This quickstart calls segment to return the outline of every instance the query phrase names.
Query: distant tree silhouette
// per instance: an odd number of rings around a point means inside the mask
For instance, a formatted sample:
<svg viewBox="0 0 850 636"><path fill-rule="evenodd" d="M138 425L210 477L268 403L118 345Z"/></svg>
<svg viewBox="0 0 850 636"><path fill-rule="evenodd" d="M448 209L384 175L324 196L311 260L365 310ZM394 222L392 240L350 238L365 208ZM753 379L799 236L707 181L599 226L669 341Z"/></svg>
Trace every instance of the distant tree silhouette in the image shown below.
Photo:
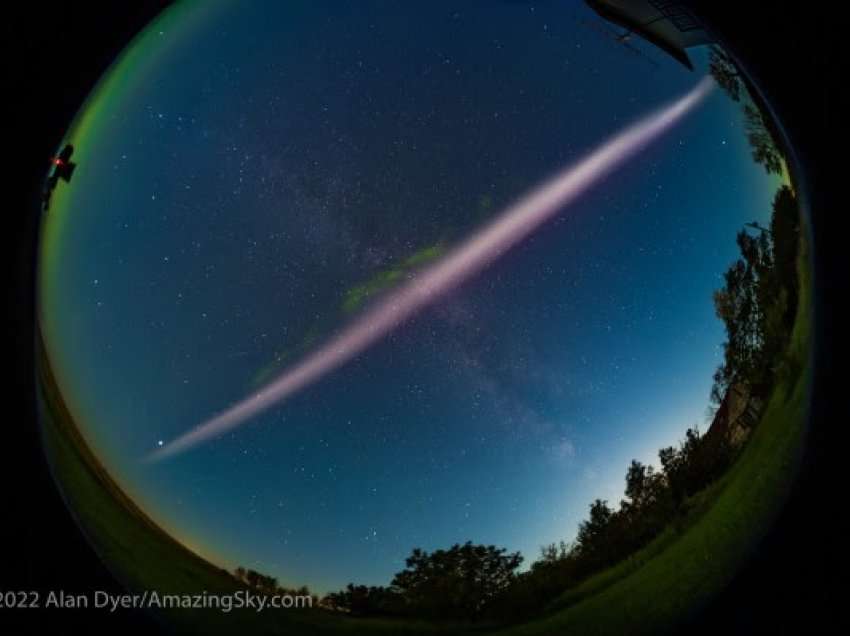
<svg viewBox="0 0 850 636"><path fill-rule="evenodd" d="M596 499L590 506L590 512L589 519L580 523L576 539L577 551L584 561L594 567L602 563L605 559L606 544L610 530L610 525L615 513L609 507L606 500Z"/></svg>
<svg viewBox="0 0 850 636"><path fill-rule="evenodd" d="M751 147L753 159L764 167L768 173L781 174L783 169L783 156L779 149L773 133L768 127L760 110L751 104L746 104L744 108L745 128L748 142Z"/></svg>
<svg viewBox="0 0 850 636"><path fill-rule="evenodd" d="M724 274L724 287L714 293L715 312L725 325L727 338L724 344L724 360L715 376L715 388L712 393L713 400L721 400L733 383L742 382L761 387L764 381L765 361L762 350L765 338L763 305L758 302L764 291L759 289L760 283L767 287L767 281L761 277L769 266L771 258L767 234L763 232L757 237L753 237L742 230L736 238L742 255Z"/></svg>
<svg viewBox="0 0 850 636"><path fill-rule="evenodd" d="M519 552L508 554L506 549L493 546L474 545L469 541L462 545L456 544L447 550L439 550L429 553L417 548L406 560L406 569L395 575L391 586L400 591L416 615L438 617L474 618L488 601L510 585L523 559Z"/></svg>
<svg viewBox="0 0 850 636"><path fill-rule="evenodd" d="M724 274L724 287L714 293L715 312L724 324L727 338L724 344L724 360L715 373L711 395L712 403L719 405L731 386L736 383L746 386L758 395L765 395L772 384L790 335L797 306L798 286L796 268L800 226L799 207L793 191L784 185L774 197L770 229L761 231L755 237L742 230L738 235L737 240L741 256Z"/></svg>
<svg viewBox="0 0 850 636"><path fill-rule="evenodd" d="M260 588L264 591L270 594L275 594L279 589L278 582L276 578L269 576L262 576L260 583Z"/></svg>
<svg viewBox="0 0 850 636"><path fill-rule="evenodd" d="M327 594L322 600L322 605L330 609L348 612L357 616L401 615L405 613L405 601L399 591L389 587L356 585L350 583L344 590Z"/></svg>
<svg viewBox="0 0 850 636"><path fill-rule="evenodd" d="M743 90L742 77L736 65L729 55L718 46L712 46L709 53L709 72L720 87L736 102L740 100Z"/></svg>
<svg viewBox="0 0 850 636"><path fill-rule="evenodd" d="M644 465L640 462L633 459L626 473L626 487L624 492L625 496L629 498L631 506L636 509L640 509L645 506L645 502L649 493L647 474L652 468Z"/></svg>
<svg viewBox="0 0 850 636"><path fill-rule="evenodd" d="M468 543L456 544L446 550L441 549L430 553L416 547L406 561L406 568L395 575L389 588L349 584L344 590L326 595L322 602L326 607L350 612L356 615L402 615L413 617L436 619L476 619L488 603L511 585L515 577L515 571L523 561L519 552L508 554L505 548Z"/></svg>
<svg viewBox="0 0 850 636"><path fill-rule="evenodd" d="M780 135L778 130L771 120L765 118L766 108L759 95L735 62L723 49L716 45L711 47L709 54L709 72L720 88L735 102L742 102L746 135L754 161L762 165L769 174L782 174L784 154L781 150Z"/></svg>
<svg viewBox="0 0 850 636"><path fill-rule="evenodd" d="M800 231L800 218L798 202L791 188L783 185L777 192L774 198L770 230L774 259L776 286L787 295L783 318L784 332L790 333L797 310L797 303L799 288L796 265Z"/></svg>
<svg viewBox="0 0 850 636"><path fill-rule="evenodd" d="M255 570L238 566L233 570L233 575L238 581L260 593L271 595L286 595L308 597L313 598L313 605L318 605L318 598L311 594L308 586L302 586L297 589L292 589L280 586L277 579L274 577L262 574Z"/></svg>
<svg viewBox="0 0 850 636"><path fill-rule="evenodd" d="M245 574L245 581L249 586L254 587L258 587L259 579L259 573L252 569L248 569Z"/></svg>
<svg viewBox="0 0 850 636"><path fill-rule="evenodd" d="M689 428L678 449L671 447L664 448L659 451L659 458L675 509L680 509L685 498L694 494L703 488L708 482L712 474L707 470L708 466L701 454L701 445L702 439L698 430Z"/></svg>
<svg viewBox="0 0 850 636"><path fill-rule="evenodd" d="M559 542L540 547L541 556L538 562L543 564L550 563L555 563L568 557L572 548L572 546L564 541Z"/></svg>

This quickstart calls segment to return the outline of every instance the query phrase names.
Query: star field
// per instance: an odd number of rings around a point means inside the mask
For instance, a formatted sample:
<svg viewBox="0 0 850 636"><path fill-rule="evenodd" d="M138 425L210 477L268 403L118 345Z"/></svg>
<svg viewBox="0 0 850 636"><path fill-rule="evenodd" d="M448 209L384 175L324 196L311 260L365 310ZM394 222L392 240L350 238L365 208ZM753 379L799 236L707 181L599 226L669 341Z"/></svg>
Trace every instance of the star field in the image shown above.
<svg viewBox="0 0 850 636"><path fill-rule="evenodd" d="M340 370L245 426L169 462L147 465L139 458L250 392L346 324L351 290L370 290L365 305L417 269L400 265L431 247L457 243L535 184L642 114L690 88L705 71L705 52L694 51L695 73L645 46L656 67L581 25L595 17L579 3L433 3L417 8L361 3L240 3L224 8L178 8L150 34L151 63L129 58L115 69L129 79L105 93L96 131L72 140L82 156L62 207L61 262L44 291L48 342L81 428L108 469L156 520L224 566L245 565L321 592L354 582L385 584L414 546L431 550L469 539L522 551L532 561L543 543L571 538L591 499L621 497L625 469L631 457L652 461L656 448L676 442L693 424L702 424L723 335L710 299L735 251L734 234L743 222L767 215L773 184L749 158L738 109L718 91L686 122L497 263Z"/></svg>

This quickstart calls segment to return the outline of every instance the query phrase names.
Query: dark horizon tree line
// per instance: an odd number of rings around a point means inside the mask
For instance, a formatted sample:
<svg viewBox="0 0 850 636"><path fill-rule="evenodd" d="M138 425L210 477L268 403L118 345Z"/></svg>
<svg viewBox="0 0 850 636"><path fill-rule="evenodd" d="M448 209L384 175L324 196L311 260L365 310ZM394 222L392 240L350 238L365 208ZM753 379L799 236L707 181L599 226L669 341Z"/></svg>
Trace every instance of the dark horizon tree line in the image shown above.
<svg viewBox="0 0 850 636"><path fill-rule="evenodd" d="M297 588L290 588L279 585L277 578L263 574L253 569L247 569L242 566L238 566L233 571L228 573L238 582L261 594L284 596L309 596L313 598L313 606L317 606L319 599L317 596L311 593L308 586L304 585Z"/></svg>
<svg viewBox="0 0 850 636"><path fill-rule="evenodd" d="M709 72L717 84L733 101L742 103L746 135L754 161L763 166L768 174L782 174L787 154L783 149L782 136L776 124L768 114L769 110L755 87L731 56L718 45L712 45L709 54Z"/></svg>

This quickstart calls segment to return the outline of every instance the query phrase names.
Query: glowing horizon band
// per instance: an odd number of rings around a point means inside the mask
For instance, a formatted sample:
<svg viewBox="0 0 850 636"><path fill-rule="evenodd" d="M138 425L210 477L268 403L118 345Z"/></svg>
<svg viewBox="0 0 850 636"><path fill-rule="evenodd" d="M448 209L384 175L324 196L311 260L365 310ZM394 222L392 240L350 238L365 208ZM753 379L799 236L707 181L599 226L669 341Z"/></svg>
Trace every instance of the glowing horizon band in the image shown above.
<svg viewBox="0 0 850 636"><path fill-rule="evenodd" d="M684 96L617 133L583 158L528 193L469 238L375 306L363 313L324 344L287 370L264 388L183 434L148 456L149 460L158 460L181 452L201 442L222 434L306 387L344 364L438 298L472 277L551 218L560 210L673 126L700 102L711 90L714 82L707 76Z"/></svg>

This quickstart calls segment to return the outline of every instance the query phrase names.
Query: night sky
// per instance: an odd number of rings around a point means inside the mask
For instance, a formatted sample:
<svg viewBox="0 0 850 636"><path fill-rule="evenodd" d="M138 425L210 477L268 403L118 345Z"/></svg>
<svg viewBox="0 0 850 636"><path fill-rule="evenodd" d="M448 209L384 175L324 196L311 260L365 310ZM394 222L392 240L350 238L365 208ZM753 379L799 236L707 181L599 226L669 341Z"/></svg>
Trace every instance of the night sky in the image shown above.
<svg viewBox="0 0 850 636"><path fill-rule="evenodd" d="M229 434L159 463L142 461L152 451L272 380L373 302L435 260L519 196L633 120L691 89L705 73L707 52L693 49L694 73L639 41L642 57L605 35L606 25L580 2L347 3L241 3L184 5L171 9L132 43L90 96L68 133L78 167L70 184L59 184L43 226L40 281L41 325L57 379L84 435L110 472L153 518L191 548L224 566L245 565L321 592L355 582L386 584L414 546L432 550L468 540L520 550L530 562L542 544L572 537L592 498L620 499L630 458L654 461L657 448L676 443L690 426L705 428L711 376L721 357L722 325L714 315L711 295L736 255L735 234L745 221L766 221L777 182L751 161L738 106L716 90L684 122L492 266L340 369Z"/></svg>

